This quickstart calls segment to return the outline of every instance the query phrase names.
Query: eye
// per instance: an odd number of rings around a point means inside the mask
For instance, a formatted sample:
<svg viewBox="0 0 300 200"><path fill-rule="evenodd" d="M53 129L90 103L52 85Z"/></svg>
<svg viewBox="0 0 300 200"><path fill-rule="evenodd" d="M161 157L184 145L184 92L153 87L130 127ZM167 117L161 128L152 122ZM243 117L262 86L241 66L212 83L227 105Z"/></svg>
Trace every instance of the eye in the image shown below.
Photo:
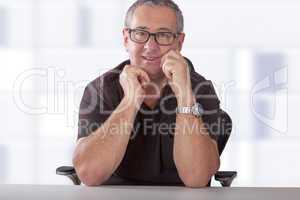
<svg viewBox="0 0 300 200"><path fill-rule="evenodd" d="M146 32L137 30L136 32L135 30L135 35L141 37L142 37L148 34Z"/></svg>
<svg viewBox="0 0 300 200"><path fill-rule="evenodd" d="M172 37L173 36L172 33L166 32L158 32L157 35L158 38L163 38L168 39Z"/></svg>

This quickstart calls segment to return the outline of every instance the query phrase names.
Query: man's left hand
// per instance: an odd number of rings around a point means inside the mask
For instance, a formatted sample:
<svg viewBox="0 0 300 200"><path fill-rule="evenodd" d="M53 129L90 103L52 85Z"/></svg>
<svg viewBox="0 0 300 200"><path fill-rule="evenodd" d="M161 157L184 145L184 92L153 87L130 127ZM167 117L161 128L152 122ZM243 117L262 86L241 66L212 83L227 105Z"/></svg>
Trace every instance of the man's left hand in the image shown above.
<svg viewBox="0 0 300 200"><path fill-rule="evenodd" d="M192 89L191 82L190 73L188 65L186 61L183 56L182 56L178 50L170 50L168 53L163 56L162 61L162 70L164 73L167 79L169 84L177 99L178 106L190 106L194 105L195 101L195 100Z"/></svg>

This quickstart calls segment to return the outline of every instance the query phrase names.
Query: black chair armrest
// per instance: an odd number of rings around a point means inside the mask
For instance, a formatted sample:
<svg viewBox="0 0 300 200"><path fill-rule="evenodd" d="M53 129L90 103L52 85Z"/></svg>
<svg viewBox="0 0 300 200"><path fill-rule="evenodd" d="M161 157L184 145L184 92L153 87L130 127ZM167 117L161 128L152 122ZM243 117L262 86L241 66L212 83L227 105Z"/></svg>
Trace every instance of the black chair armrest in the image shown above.
<svg viewBox="0 0 300 200"><path fill-rule="evenodd" d="M219 181L223 187L230 187L232 182L237 175L237 172L235 171L219 171L214 175L215 179L215 180Z"/></svg>
<svg viewBox="0 0 300 200"><path fill-rule="evenodd" d="M56 173L57 175L61 175L66 176L71 179L74 185L80 185L81 183L81 182L77 175L74 167L70 166L61 166L56 169Z"/></svg>

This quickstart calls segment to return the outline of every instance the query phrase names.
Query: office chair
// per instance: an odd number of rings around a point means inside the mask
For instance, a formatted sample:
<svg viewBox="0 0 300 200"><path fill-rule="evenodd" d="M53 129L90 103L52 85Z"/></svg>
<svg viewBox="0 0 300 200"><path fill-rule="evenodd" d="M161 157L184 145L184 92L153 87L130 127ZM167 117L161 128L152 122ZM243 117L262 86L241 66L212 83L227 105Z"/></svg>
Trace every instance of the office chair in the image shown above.
<svg viewBox="0 0 300 200"><path fill-rule="evenodd" d="M218 146L220 157L230 136L232 129L232 121L230 117L225 111L221 111L221 112L219 120L220 126L222 129L220 133L219 132L218 142ZM232 182L237 175L237 171L218 171L214 176L215 180L219 181L221 183L222 187L230 187ZM78 185L82 184L81 183L80 179L79 179L73 166L61 166L56 169L56 174L66 176L72 180L73 184ZM110 179L106 182L102 184L105 185L152 185L154 184L152 183L138 181L140 182L126 180L122 179L121 178L114 175L112 175ZM167 184L170 185L178 185L176 184ZM159 184L155 184L153 185L158 185Z"/></svg>

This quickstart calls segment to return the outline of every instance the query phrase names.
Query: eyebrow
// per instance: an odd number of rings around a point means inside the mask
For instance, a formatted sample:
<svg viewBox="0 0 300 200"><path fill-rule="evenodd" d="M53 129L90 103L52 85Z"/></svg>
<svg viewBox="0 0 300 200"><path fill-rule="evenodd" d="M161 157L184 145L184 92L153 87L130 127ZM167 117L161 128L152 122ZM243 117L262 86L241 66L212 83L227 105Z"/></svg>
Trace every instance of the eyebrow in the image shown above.
<svg viewBox="0 0 300 200"><path fill-rule="evenodd" d="M172 30L168 28L163 27L156 30L159 31L165 31L172 32ZM149 30L149 28L145 26L139 26L135 28L138 28L136 29Z"/></svg>

